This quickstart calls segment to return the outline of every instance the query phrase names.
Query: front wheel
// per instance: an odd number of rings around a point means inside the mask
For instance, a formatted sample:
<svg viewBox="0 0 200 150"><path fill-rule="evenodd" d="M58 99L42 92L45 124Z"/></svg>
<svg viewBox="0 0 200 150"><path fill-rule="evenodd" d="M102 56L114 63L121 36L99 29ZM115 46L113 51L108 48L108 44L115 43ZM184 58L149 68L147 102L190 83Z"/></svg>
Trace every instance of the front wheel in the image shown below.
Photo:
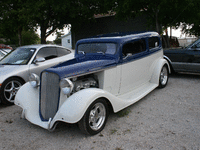
<svg viewBox="0 0 200 150"><path fill-rule="evenodd" d="M105 100L103 99L97 99L99 100L94 101L89 107L83 117L78 123L80 129L83 133L87 134L94 135L102 131L105 126L108 116L109 111L108 110L108 106Z"/></svg>
<svg viewBox="0 0 200 150"><path fill-rule="evenodd" d="M169 73L167 65L164 65L161 70L159 81L159 88L164 88L167 84L168 83Z"/></svg>
<svg viewBox="0 0 200 150"><path fill-rule="evenodd" d="M7 80L2 84L0 93L0 97L2 101L2 103L6 104L7 105L13 105L14 103L14 99L16 94L19 89L23 84L24 82L21 80L17 78L11 78Z"/></svg>

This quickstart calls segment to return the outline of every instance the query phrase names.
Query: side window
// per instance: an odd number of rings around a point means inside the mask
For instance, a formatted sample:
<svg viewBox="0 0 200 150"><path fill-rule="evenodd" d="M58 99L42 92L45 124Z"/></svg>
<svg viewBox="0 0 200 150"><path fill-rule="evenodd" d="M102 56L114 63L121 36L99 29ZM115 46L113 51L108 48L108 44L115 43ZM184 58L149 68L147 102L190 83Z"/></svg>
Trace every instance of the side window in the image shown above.
<svg viewBox="0 0 200 150"><path fill-rule="evenodd" d="M36 56L36 59L42 57L46 59L44 60L47 60L57 57L57 55L56 48L54 47L47 47L40 49Z"/></svg>
<svg viewBox="0 0 200 150"><path fill-rule="evenodd" d="M70 53L71 53L71 51L63 48L55 48L57 49L57 53L58 57L66 55Z"/></svg>
<svg viewBox="0 0 200 150"><path fill-rule="evenodd" d="M122 49L123 56L126 57L128 54L129 56L135 54L145 51L146 51L146 46L145 41L144 39L140 39L142 40L132 41L131 42L124 44L124 45Z"/></svg>
<svg viewBox="0 0 200 150"><path fill-rule="evenodd" d="M159 38L157 37L153 37L149 38L149 49L153 49L154 48L159 47L160 43L159 42Z"/></svg>

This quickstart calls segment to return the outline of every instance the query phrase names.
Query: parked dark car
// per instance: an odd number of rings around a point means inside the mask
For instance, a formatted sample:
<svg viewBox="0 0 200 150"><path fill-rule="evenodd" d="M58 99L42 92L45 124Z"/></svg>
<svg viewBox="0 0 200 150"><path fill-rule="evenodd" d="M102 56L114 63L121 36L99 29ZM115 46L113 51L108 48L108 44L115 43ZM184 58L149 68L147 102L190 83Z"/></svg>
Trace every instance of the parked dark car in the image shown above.
<svg viewBox="0 0 200 150"><path fill-rule="evenodd" d="M198 39L198 40L191 44L185 48L170 49L164 50L164 58L167 59L171 67L171 70L175 72L187 72L196 73L200 73L200 39Z"/></svg>

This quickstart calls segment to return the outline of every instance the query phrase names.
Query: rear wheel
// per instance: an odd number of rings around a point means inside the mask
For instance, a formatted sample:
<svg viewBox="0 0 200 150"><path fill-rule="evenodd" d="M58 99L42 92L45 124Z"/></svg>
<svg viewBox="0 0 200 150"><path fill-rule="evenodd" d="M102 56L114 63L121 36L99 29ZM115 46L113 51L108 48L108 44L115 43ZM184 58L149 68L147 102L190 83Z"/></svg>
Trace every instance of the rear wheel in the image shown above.
<svg viewBox="0 0 200 150"><path fill-rule="evenodd" d="M2 102L3 103L7 105L11 105L15 103L14 102L15 96L20 87L22 86L24 82L21 80L17 78L11 78L7 80L2 84L0 93Z"/></svg>
<svg viewBox="0 0 200 150"><path fill-rule="evenodd" d="M105 126L108 116L109 111L108 110L108 106L105 100L103 99L99 99L95 101L94 101L88 108L82 119L78 122L79 127L82 132L86 134L94 135L102 131Z"/></svg>
<svg viewBox="0 0 200 150"><path fill-rule="evenodd" d="M168 83L169 73L167 65L164 65L161 70L159 81L159 88L164 88L167 84Z"/></svg>

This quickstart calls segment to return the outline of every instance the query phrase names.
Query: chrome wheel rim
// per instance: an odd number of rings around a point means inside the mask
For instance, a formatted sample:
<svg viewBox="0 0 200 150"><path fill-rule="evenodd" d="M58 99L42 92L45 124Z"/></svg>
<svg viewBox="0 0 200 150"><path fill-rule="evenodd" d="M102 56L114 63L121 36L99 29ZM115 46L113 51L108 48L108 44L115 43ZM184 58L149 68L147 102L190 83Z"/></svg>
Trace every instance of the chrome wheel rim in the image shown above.
<svg viewBox="0 0 200 150"><path fill-rule="evenodd" d="M160 81L162 85L165 85L167 83L168 77L168 72L166 67L163 67L161 71L160 77Z"/></svg>
<svg viewBox="0 0 200 150"><path fill-rule="evenodd" d="M92 108L89 114L89 125L91 129L95 130L99 130L103 125L105 121L106 115L106 110L105 106L101 103L96 103Z"/></svg>
<svg viewBox="0 0 200 150"><path fill-rule="evenodd" d="M4 90L4 96L6 100L10 102L14 102L14 99L17 92L22 85L19 81L14 80L9 82L8 82L5 87Z"/></svg>

